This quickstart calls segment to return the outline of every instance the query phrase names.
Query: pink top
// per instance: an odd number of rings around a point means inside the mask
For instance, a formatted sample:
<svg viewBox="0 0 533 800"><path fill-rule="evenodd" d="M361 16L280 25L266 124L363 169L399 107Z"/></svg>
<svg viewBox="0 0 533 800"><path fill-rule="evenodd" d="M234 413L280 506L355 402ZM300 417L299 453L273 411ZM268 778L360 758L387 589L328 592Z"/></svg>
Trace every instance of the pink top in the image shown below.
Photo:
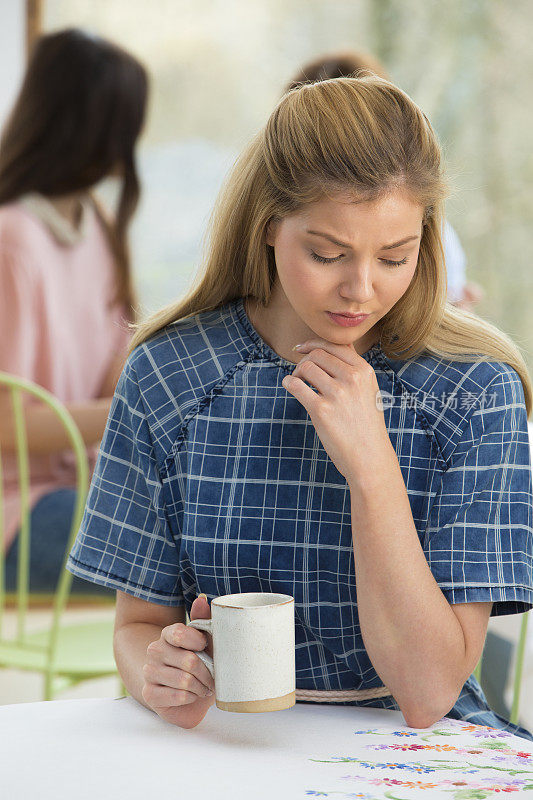
<svg viewBox="0 0 533 800"><path fill-rule="evenodd" d="M108 308L114 289L115 267L106 236L91 201L84 202L80 224L76 230L43 196L33 194L0 207L0 370L31 380L47 389L65 404L82 402L98 398L101 386L115 356L119 354L125 357L130 335L125 323L123 307ZM71 451L46 455L30 455L30 500L32 508L42 496L59 488L75 485L74 457ZM7 452L2 454L4 501L4 548L7 553L20 524L20 515L16 455ZM97 446L87 448L90 472L95 468Z"/></svg>

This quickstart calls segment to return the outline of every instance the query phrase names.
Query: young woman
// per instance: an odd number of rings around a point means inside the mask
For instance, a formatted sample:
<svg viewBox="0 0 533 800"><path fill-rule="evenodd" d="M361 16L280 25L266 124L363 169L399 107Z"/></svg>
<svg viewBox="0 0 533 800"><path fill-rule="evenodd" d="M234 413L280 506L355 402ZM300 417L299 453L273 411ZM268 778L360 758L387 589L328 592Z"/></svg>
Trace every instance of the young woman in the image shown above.
<svg viewBox="0 0 533 800"><path fill-rule="evenodd" d="M182 728L197 726L213 702L213 680L194 652L205 647L206 635L184 625L186 618L210 617L208 600L227 593L266 591L287 593L295 598L297 701L339 702L401 710L409 726L426 727L446 715L509 730L531 740L531 734L492 713L472 673L481 654L489 616L527 611L533 603L532 487L527 425L532 386L521 353L505 334L475 315L447 304L440 232L444 183L439 146L427 118L406 94L385 80L370 77L327 80L288 92L236 164L215 209L206 269L185 299L164 309L138 329L116 390L82 524L67 566L75 575L118 590L114 650L125 685L138 701ZM366 314L358 321L343 315Z"/></svg>
<svg viewBox="0 0 533 800"><path fill-rule="evenodd" d="M0 142L0 370L37 382L65 403L77 423L87 447L91 469L95 461L95 444L101 439L116 383L125 360L130 337L128 322L133 320L135 304L126 233L140 193L133 151L143 123L147 92L147 75L141 64L117 46L73 28L41 37L36 44L17 100ZM55 588L65 553L76 495L73 460L68 439L52 412L41 404L28 402L25 409L31 464L31 540L30 589L49 592ZM4 471L6 586L12 590L16 584L20 514L13 420L9 395L0 392L0 440ZM91 187L107 176L115 176L123 182L115 220L107 222L91 194ZM71 590L86 592L91 585L75 578ZM93 586L98 592L111 594L111 590Z"/></svg>

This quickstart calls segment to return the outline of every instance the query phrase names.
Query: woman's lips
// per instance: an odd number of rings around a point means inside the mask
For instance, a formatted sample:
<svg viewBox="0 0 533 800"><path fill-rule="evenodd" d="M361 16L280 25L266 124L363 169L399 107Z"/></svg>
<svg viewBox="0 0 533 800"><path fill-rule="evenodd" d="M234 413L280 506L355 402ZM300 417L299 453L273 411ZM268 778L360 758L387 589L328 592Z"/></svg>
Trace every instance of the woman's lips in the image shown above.
<svg viewBox="0 0 533 800"><path fill-rule="evenodd" d="M360 315L356 317L351 317L339 314L336 314L328 311L326 312L332 321L341 326L346 327L352 327L356 326L367 319L370 315L368 314L364 315Z"/></svg>

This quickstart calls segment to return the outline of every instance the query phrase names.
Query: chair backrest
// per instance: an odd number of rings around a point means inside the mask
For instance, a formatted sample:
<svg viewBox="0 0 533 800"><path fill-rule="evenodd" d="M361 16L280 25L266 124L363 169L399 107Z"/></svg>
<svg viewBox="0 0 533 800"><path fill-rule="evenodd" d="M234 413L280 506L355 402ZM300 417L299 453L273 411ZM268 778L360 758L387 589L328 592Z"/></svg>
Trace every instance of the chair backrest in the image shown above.
<svg viewBox="0 0 533 800"><path fill-rule="evenodd" d="M67 601L73 576L66 569L66 562L81 521L88 489L89 470L86 449L80 432L71 415L61 402L49 392L36 384L8 373L0 372L0 388L5 387L11 394L15 430L21 516L18 553L16 598L17 614L17 628L14 642L22 646L26 637L26 620L29 596L30 530L30 505L29 501L30 475L26 428L23 407L23 397L25 393L37 398L52 409L63 426L69 438L75 457L76 483L77 494L68 543L64 557L61 573L54 593L52 622L49 641L45 649L54 653L59 627L59 619ZM2 460L0 451L0 642L2 638L2 624L6 597L5 593L3 487Z"/></svg>
<svg viewBox="0 0 533 800"><path fill-rule="evenodd" d="M518 723L521 686L527 634L527 628L529 616L529 612L525 612L522 617L519 639L516 650L515 666L515 670L513 688L513 696L510 720L514 725ZM483 655L482 655L473 673L477 680L480 681Z"/></svg>

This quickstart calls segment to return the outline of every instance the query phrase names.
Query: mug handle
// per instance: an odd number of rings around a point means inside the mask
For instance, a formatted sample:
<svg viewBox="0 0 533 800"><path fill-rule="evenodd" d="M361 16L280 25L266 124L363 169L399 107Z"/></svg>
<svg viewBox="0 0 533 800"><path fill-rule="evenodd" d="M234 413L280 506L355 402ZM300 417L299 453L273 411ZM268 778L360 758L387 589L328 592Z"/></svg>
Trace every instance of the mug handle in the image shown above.
<svg viewBox="0 0 533 800"><path fill-rule="evenodd" d="M189 627L193 627L197 629L208 633L212 635L212 619L195 619L186 624ZM214 679L214 661L209 655L201 651L194 651L196 654L205 665Z"/></svg>

